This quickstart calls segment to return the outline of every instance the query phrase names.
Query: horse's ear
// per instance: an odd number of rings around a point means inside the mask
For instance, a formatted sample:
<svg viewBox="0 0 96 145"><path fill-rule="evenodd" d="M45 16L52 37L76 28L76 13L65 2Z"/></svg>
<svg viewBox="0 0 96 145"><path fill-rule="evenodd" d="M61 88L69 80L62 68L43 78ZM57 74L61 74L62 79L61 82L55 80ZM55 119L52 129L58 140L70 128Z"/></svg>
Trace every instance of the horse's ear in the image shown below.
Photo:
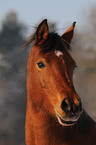
<svg viewBox="0 0 96 145"><path fill-rule="evenodd" d="M49 30L48 29L47 19L44 19L39 25L36 31L35 36L35 44L40 44L47 38Z"/></svg>
<svg viewBox="0 0 96 145"><path fill-rule="evenodd" d="M72 40L74 34L74 30L76 22L73 22L73 23L69 29L62 35L62 37L66 42L70 44Z"/></svg>

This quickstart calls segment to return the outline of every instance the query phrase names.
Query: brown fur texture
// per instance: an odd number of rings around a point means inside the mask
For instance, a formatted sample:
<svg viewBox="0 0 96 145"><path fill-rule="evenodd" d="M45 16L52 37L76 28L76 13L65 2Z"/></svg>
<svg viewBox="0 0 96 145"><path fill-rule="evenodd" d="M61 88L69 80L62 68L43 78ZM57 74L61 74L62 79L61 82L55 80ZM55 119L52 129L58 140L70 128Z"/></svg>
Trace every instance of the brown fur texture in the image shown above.
<svg viewBox="0 0 96 145"><path fill-rule="evenodd" d="M72 25L61 37L57 34L53 33L49 33L48 28L47 21L46 19L41 22L37 29L35 36L35 42L33 47L30 53L27 68L28 71L27 76L27 102L26 115L25 132L26 144L29 145L96 145L96 124L88 115L84 110L82 112L82 103L80 98L76 92L73 83L72 79L73 75L73 71L76 65L75 61L73 60L68 51L68 47L73 37L74 29L74 22ZM64 122L60 123L58 119L60 116L67 121L64 126ZM74 124L70 125L66 124L69 122L71 124L73 120L78 118ZM58 51L62 52L57 56L55 52L60 52ZM64 40L64 35L66 35L66 40ZM60 115L58 118L58 114Z"/></svg>

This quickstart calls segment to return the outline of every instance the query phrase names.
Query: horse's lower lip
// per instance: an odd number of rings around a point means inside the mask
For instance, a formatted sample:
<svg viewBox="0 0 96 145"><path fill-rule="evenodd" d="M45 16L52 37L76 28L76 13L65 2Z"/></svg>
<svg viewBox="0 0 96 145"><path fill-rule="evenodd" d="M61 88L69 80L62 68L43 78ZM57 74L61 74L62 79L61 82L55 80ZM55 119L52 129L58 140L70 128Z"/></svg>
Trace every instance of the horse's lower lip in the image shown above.
<svg viewBox="0 0 96 145"><path fill-rule="evenodd" d="M65 126L71 126L74 125L76 123L76 121L66 121L62 118L60 116L57 117L59 118L59 123L60 121L62 122L60 124ZM62 123L62 124L61 124Z"/></svg>
<svg viewBox="0 0 96 145"><path fill-rule="evenodd" d="M63 118L58 114L56 110L55 110L58 121L62 126L71 126L75 124L79 118L78 116L77 118L73 120L74 119L70 120L72 119L68 120L67 120Z"/></svg>

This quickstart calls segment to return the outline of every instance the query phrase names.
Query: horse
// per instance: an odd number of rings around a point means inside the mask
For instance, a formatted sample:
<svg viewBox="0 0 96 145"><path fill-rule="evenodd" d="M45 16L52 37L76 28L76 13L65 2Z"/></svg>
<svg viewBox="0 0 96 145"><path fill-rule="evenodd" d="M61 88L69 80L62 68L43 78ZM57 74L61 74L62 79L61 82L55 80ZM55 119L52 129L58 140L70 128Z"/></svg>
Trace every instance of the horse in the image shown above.
<svg viewBox="0 0 96 145"><path fill-rule="evenodd" d="M25 132L25 139L27 145L96 145L96 125L95 121L91 119L91 117L83 110L82 102L75 89L73 83L73 73L76 66L76 63L70 54L70 48L71 44L74 34L75 22L73 22L70 28L61 36L54 32L49 32L49 28L48 26L47 19L44 19L38 26L35 33L29 41L24 45L27 46L34 40L34 44L32 49L30 52L27 67L27 104L26 109Z"/></svg>

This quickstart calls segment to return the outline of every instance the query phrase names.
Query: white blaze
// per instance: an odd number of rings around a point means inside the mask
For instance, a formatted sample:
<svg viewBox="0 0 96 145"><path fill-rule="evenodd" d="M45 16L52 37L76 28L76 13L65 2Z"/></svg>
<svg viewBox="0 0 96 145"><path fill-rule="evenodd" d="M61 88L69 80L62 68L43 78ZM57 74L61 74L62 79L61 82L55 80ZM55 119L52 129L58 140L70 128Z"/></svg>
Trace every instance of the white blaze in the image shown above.
<svg viewBox="0 0 96 145"><path fill-rule="evenodd" d="M59 50L56 50L55 53L55 55L59 57L60 56L64 54Z"/></svg>

